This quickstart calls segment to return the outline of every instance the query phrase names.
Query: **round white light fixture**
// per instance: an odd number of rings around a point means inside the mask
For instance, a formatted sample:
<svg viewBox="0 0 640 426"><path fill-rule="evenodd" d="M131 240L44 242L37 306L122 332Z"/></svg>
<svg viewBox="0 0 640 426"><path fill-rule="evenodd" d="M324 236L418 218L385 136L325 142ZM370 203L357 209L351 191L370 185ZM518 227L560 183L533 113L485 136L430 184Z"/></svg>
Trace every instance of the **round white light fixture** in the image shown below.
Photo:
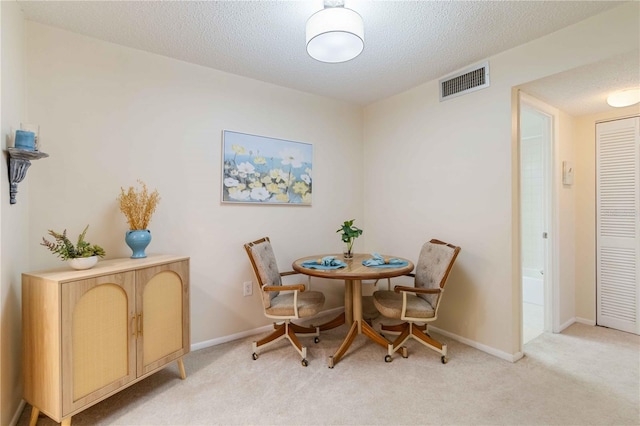
<svg viewBox="0 0 640 426"><path fill-rule="evenodd" d="M613 93L607 97L607 102L610 106L615 107L624 107L633 105L640 102L640 88L635 88L633 89L629 89Z"/></svg>
<svg viewBox="0 0 640 426"><path fill-rule="evenodd" d="M364 50L364 27L362 17L354 11L340 6L332 7L325 4L325 8L311 16L308 20L306 26L306 41L307 51L310 56L318 61L330 63L338 63L350 60L358 56Z"/></svg>

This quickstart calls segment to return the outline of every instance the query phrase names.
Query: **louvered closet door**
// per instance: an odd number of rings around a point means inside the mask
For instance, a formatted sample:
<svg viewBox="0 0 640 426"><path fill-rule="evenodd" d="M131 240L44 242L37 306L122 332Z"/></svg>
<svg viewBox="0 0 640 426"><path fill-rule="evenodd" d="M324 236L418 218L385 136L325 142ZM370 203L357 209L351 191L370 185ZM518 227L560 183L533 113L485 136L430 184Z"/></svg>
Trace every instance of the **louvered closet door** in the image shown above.
<svg viewBox="0 0 640 426"><path fill-rule="evenodd" d="M633 333L640 334L640 228L639 220L640 160L640 118L632 118L597 124L596 130L597 170L597 324Z"/></svg>

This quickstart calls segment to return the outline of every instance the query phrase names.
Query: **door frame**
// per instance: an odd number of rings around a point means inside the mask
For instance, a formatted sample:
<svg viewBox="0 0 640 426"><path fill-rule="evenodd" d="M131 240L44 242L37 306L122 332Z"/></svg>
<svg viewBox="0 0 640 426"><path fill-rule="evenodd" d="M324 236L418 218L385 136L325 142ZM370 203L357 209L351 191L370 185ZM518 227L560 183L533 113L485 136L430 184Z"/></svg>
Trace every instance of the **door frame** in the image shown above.
<svg viewBox="0 0 640 426"><path fill-rule="evenodd" d="M558 255L559 251L559 214L558 210L559 202L558 182L560 178L558 164L559 110L519 90L519 102L517 123L518 131L518 158L520 162L520 145L521 141L520 126L520 120L522 105L526 105L549 117L551 126L548 145L544 147L545 154L545 219L548 236L546 240L543 278L544 284L544 315L545 331L556 333L560 332L559 316L559 298L560 292L558 279L559 275ZM522 295L522 271L520 266L520 294ZM520 309L520 331L522 335L522 309ZM518 205L520 205L521 199L520 189L518 186ZM521 214L518 214L518 224L521 228ZM520 182L520 167L518 167L518 182ZM520 248L522 243L522 233L520 229ZM522 304L522 297L520 297L520 304ZM520 265L523 259L519 259ZM522 336L520 341L522 347Z"/></svg>

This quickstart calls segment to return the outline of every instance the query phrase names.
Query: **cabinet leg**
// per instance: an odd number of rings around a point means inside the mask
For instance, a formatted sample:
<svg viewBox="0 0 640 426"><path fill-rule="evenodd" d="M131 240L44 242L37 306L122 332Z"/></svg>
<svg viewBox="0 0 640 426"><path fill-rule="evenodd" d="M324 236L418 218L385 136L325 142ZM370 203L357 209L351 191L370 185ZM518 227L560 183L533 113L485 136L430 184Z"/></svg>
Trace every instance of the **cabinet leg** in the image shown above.
<svg viewBox="0 0 640 426"><path fill-rule="evenodd" d="M61 423L61 426L71 426L71 421L72 417L68 417L68 418L63 419Z"/></svg>
<svg viewBox="0 0 640 426"><path fill-rule="evenodd" d="M34 406L32 406L31 415L30 419L29 426L35 426L37 422L39 414L39 409Z"/></svg>
<svg viewBox="0 0 640 426"><path fill-rule="evenodd" d="M179 366L180 376L182 380L186 379L186 374L182 358L181 358L177 360L178 368Z"/></svg>

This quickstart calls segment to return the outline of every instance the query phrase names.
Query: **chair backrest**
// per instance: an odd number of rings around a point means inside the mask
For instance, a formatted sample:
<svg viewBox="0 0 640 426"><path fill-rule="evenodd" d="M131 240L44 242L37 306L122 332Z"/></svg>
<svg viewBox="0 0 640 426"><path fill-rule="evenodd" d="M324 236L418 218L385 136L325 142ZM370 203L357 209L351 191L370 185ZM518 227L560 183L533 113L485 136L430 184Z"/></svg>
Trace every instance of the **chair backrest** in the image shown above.
<svg viewBox="0 0 640 426"><path fill-rule="evenodd" d="M461 249L461 248L441 241L436 239L433 239L423 245L417 264L415 272L415 286L423 288L444 288L446 282L450 271ZM437 311L442 293L437 294L418 294L418 296L429 302L433 308Z"/></svg>
<svg viewBox="0 0 640 426"><path fill-rule="evenodd" d="M276 258L268 237L267 237L245 244L244 247L249 257L258 283L261 290L265 286L278 286L282 285L281 276L277 266ZM264 308L269 308L271 305L271 300L279 294L279 292L269 292L261 291Z"/></svg>

